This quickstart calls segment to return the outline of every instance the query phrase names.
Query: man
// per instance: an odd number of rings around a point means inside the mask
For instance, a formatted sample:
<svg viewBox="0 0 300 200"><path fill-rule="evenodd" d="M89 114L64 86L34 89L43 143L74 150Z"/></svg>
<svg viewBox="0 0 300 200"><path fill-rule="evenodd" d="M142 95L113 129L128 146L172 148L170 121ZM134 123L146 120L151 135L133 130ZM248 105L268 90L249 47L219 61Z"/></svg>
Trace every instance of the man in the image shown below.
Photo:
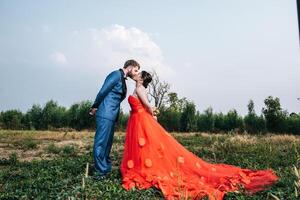
<svg viewBox="0 0 300 200"><path fill-rule="evenodd" d="M110 73L106 78L100 90L97 95L95 100L90 110L90 115L96 115L96 131L94 140L93 153L94 160L96 173L103 177L109 173L112 169L112 164L111 159L109 155L111 150L114 134L114 129L115 123L118 119L120 110L120 103L125 99L127 90L125 80L127 80L127 76L131 78L137 75L139 71L140 67L139 63L134 60L127 60L122 69L116 70Z"/></svg>

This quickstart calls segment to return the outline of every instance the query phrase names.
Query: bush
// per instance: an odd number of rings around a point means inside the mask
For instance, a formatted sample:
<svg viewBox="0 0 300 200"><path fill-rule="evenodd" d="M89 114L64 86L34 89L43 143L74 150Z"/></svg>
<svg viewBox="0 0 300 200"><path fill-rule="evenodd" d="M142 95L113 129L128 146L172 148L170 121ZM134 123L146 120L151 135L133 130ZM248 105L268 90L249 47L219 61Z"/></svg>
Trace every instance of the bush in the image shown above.
<svg viewBox="0 0 300 200"><path fill-rule="evenodd" d="M53 144L52 142L51 144L47 146L47 152L50 153L55 154L59 154L61 151L61 149Z"/></svg>
<svg viewBox="0 0 300 200"><path fill-rule="evenodd" d="M30 149L36 149L38 144L39 143L31 138L27 138L23 140L22 147L27 150Z"/></svg>
<svg viewBox="0 0 300 200"><path fill-rule="evenodd" d="M63 147L61 152L63 156L76 156L78 152L78 150L75 146L71 145L68 145Z"/></svg>

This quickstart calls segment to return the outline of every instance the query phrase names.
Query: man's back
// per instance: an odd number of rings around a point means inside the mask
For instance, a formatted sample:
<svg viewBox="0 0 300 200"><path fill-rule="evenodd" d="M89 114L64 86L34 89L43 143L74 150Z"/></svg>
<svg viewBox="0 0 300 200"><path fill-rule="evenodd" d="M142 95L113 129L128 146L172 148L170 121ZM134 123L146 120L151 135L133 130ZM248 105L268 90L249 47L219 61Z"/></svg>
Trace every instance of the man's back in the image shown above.
<svg viewBox="0 0 300 200"><path fill-rule="evenodd" d="M117 118L120 108L120 104L126 94L124 94L124 87L125 81L123 81L122 73L120 70L116 70L112 72L106 77L106 78L93 106L98 108L97 113L96 111L96 116L108 119L115 121Z"/></svg>

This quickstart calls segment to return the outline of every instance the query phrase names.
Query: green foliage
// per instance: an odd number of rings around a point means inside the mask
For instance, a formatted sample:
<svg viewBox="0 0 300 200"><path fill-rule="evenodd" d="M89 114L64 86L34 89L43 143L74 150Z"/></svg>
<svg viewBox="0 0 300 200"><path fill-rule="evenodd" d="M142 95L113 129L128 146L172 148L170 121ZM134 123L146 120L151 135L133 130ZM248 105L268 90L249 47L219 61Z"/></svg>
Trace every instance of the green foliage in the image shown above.
<svg viewBox="0 0 300 200"><path fill-rule="evenodd" d="M181 127L181 122L182 112L185 105L187 101L186 98L183 98L179 99L177 93L172 92L167 95L167 103L166 105L161 107L160 109L160 113L158 116L158 120L161 125L168 131L179 131Z"/></svg>
<svg viewBox="0 0 300 200"><path fill-rule="evenodd" d="M287 118L287 112L282 110L279 98L274 98L271 96L268 97L268 98L264 100L264 102L266 107L262 109L262 111L264 115L265 116L267 129L272 132L284 132L286 129L285 125L285 121Z"/></svg>
<svg viewBox="0 0 300 200"><path fill-rule="evenodd" d="M43 122L43 117L42 119L43 114L43 110L39 104L34 104L31 109L27 112L29 119L30 129L36 130L40 130L44 127Z"/></svg>
<svg viewBox="0 0 300 200"><path fill-rule="evenodd" d="M9 110L5 112L1 112L1 122L3 129L7 129L18 130L24 129L24 124L22 124L23 115L21 111L17 110Z"/></svg>
<svg viewBox="0 0 300 200"><path fill-rule="evenodd" d="M197 112L197 131L201 131L204 132L204 131L208 132L212 132L214 131L215 123L213 111L214 110L210 107L206 109L203 114L199 114L201 113Z"/></svg>
<svg viewBox="0 0 300 200"><path fill-rule="evenodd" d="M270 96L264 100L265 106L262 110L262 114L258 116L255 112L254 103L251 99L248 104L248 111L247 116L241 117L234 108L227 113L213 113L213 109L209 107L203 112L197 111L194 103L184 98L179 98L176 92L167 93L166 103L160 107L160 113L158 116L158 121L167 131L174 132L178 131L183 132L201 131L212 132L234 132L263 133L269 132L278 133L284 133L300 134L300 114L293 113L289 114L281 108L279 98L274 98ZM59 106L57 102L50 100L42 107L36 103L24 115L21 111L15 110L10 110L0 113L0 129L20 129L33 130L70 129L82 130L86 129L91 130L95 130L95 117L88 114L89 110L92 105L92 101L83 101L71 105L69 109ZM125 131L130 113L125 113L120 109L119 119L116 123L115 131Z"/></svg>
<svg viewBox="0 0 300 200"><path fill-rule="evenodd" d="M226 131L239 130L241 133L244 129L244 126L242 117L240 117L235 109L231 109L224 117L224 130Z"/></svg>
<svg viewBox="0 0 300 200"><path fill-rule="evenodd" d="M58 154L64 157L71 157L69 156L73 157L77 155L79 151L79 150L76 145L68 145L61 147L56 146L54 143L52 143L48 145L46 149L47 152L53 154Z"/></svg>
<svg viewBox="0 0 300 200"><path fill-rule="evenodd" d="M61 148L60 148L54 145L56 144L52 143L48 145L47 148L47 152L50 153L55 154L59 154L61 152Z"/></svg>
<svg viewBox="0 0 300 200"><path fill-rule="evenodd" d="M16 165L19 161L16 153L15 152L11 154L10 154L9 158L8 162L9 161L8 163L12 165Z"/></svg>
<svg viewBox="0 0 300 200"><path fill-rule="evenodd" d="M245 125L245 130L249 133L262 133L266 132L266 123L264 118L261 114L261 116L257 116L254 110L254 102L251 100L250 99L248 106L248 113L245 117L244 119Z"/></svg>
<svg viewBox="0 0 300 200"><path fill-rule="evenodd" d="M224 118L225 118L223 113L219 112L221 113L216 113L214 116L214 128L215 132L217 132L224 131L225 129L225 122Z"/></svg>
<svg viewBox="0 0 300 200"><path fill-rule="evenodd" d="M183 109L180 120L181 127L181 131L185 132L189 132L196 131L196 107L194 103L192 102L187 101L184 106Z"/></svg>
<svg viewBox="0 0 300 200"><path fill-rule="evenodd" d="M286 132L296 134L300 134L300 114L298 114L292 113L285 121Z"/></svg>
<svg viewBox="0 0 300 200"><path fill-rule="evenodd" d="M129 116L129 114L123 112L122 108L120 111L119 118L116 124L116 129L114 130L119 131L125 131L126 129L127 123Z"/></svg>
<svg viewBox="0 0 300 200"><path fill-rule="evenodd" d="M65 126L67 125L66 120L65 113L66 115L66 108L62 107L63 106L58 106L58 103L52 100L51 100L49 101L48 101L43 109L42 114L43 128L48 129L56 128L60 128Z"/></svg>
<svg viewBox="0 0 300 200"><path fill-rule="evenodd" d="M39 144L39 142L35 140L30 137L29 137L27 138L26 138L22 140L18 140L13 143L14 145L19 147L20 148L24 150L36 149L38 144Z"/></svg>
<svg viewBox="0 0 300 200"><path fill-rule="evenodd" d="M124 135L122 138L114 141L117 142L112 150L114 162L112 171L105 180L97 181L92 178L94 170L92 151L82 154L75 154L72 156L66 156L62 153L52 160L28 161L23 162L19 161L15 153L6 159L0 159L0 199L108 199L131 199L156 200L163 199L162 192L154 187L145 190L133 189L127 192L121 185L122 179L118 163L121 161L123 150L118 146L123 145ZM272 168L280 178L278 182L268 189L250 196L240 193L227 193L223 200L236 199L251 200L272 199L271 193L277 196L281 199L288 199L292 200L296 199L294 192L294 182L296 178L292 170L292 166L300 167L300 158L299 160L300 144L298 139L293 142L289 142L288 138L277 137L283 139L275 139L276 137L271 140L269 136L259 135L227 135L213 134L206 136L198 133L188 137L177 134L176 139L188 150L194 153L195 155L209 163L220 163L229 164L244 168L255 169L263 169ZM85 171L86 163L90 163L88 176L85 180L85 188L82 187L82 180ZM237 140L244 136L245 140ZM72 151L66 150L72 154Z"/></svg>
<svg viewBox="0 0 300 200"><path fill-rule="evenodd" d="M168 131L172 132L180 130L180 126L181 112L180 112L174 107L169 107L167 108L163 106L160 110L160 114L158 116L158 120L161 125Z"/></svg>
<svg viewBox="0 0 300 200"><path fill-rule="evenodd" d="M78 150L76 146L72 145L68 145L63 147L61 152L63 156L76 156L78 152Z"/></svg>
<svg viewBox="0 0 300 200"><path fill-rule="evenodd" d="M167 104L170 105L165 107L168 107L175 111L182 112L185 105L187 101L188 100L184 97L185 98L179 98L177 94L178 93L173 92L169 93L168 92Z"/></svg>
<svg viewBox="0 0 300 200"><path fill-rule="evenodd" d="M95 119L89 115L89 109L91 108L92 104L92 102L90 101L81 101L83 102L73 104L67 112L68 124L68 126L73 128L77 130L87 129L91 129L94 128L95 124Z"/></svg>
<svg viewBox="0 0 300 200"><path fill-rule="evenodd" d="M27 138L22 141L22 145L23 149L27 149L25 150L32 149L36 149L38 144L39 143L31 138Z"/></svg>

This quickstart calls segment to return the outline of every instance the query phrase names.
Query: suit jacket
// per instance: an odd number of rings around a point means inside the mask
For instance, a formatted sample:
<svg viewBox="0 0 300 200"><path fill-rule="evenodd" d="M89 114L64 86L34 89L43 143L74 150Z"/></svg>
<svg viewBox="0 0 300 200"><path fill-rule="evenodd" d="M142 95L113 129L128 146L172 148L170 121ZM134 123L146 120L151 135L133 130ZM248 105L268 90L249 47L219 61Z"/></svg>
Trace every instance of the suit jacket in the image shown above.
<svg viewBox="0 0 300 200"><path fill-rule="evenodd" d="M120 103L125 99L127 91L127 89L125 81L125 75L122 69L120 69L112 72L107 76L101 88L98 93L92 106L92 108L98 108L97 113L96 111L96 116L99 117L105 118L114 121L118 121L120 110Z"/></svg>

